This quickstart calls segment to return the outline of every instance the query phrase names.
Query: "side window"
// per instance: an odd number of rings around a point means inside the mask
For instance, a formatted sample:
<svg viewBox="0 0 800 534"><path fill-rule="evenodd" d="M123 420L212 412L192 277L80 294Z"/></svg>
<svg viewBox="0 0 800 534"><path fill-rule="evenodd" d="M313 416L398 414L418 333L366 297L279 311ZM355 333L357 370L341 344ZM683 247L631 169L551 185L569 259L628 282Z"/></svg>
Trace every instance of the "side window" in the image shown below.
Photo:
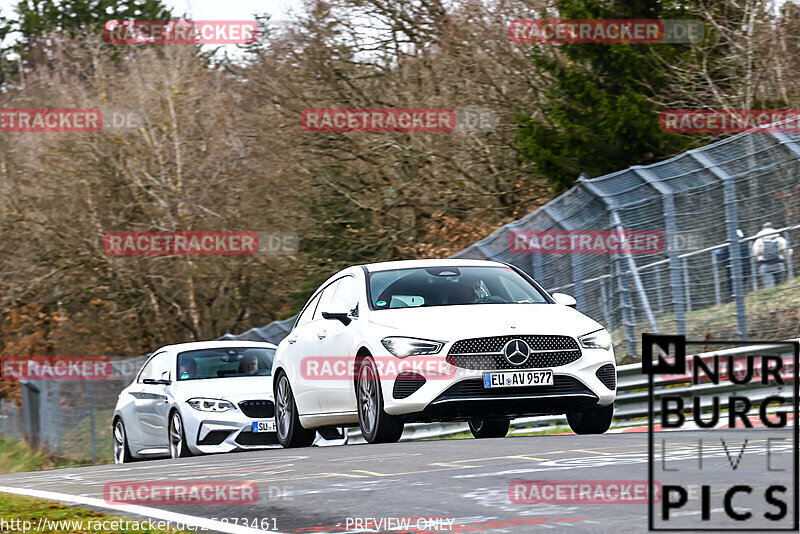
<svg viewBox="0 0 800 534"><path fill-rule="evenodd" d="M352 276L348 276L341 279L335 293L333 300L335 302L343 302L347 303L349 309L352 314L358 305L358 288L356 279Z"/></svg>
<svg viewBox="0 0 800 534"><path fill-rule="evenodd" d="M333 297L339 284L341 279L335 281L330 284L323 290L319 304L312 320L317 320L322 319L321 311L329 304L333 301Z"/></svg>
<svg viewBox="0 0 800 534"><path fill-rule="evenodd" d="M157 355L154 359L154 379L159 380L172 380L174 373L172 372L175 364L175 360L170 354L165 352Z"/></svg>
<svg viewBox="0 0 800 534"><path fill-rule="evenodd" d="M137 383L141 383L145 379L152 378L153 369L155 357L151 357L147 362L140 372L139 377L138 375Z"/></svg>
<svg viewBox="0 0 800 534"><path fill-rule="evenodd" d="M138 383L142 383L144 379L151 379L155 380L164 379L171 379L171 370L169 364L171 360L168 353L164 352L161 352L152 357L145 365L142 369L137 380Z"/></svg>
<svg viewBox="0 0 800 534"><path fill-rule="evenodd" d="M301 314L296 323L294 327L300 326L310 321L315 311L317 304L319 300L320 294L319 294L311 300Z"/></svg>

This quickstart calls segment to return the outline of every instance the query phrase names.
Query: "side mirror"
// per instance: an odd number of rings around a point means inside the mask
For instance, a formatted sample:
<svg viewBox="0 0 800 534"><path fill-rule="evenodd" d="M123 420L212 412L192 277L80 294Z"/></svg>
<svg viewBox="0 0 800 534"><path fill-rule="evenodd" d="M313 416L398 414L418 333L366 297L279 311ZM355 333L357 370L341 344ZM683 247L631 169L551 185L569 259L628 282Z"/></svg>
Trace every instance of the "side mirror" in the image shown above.
<svg viewBox="0 0 800 534"><path fill-rule="evenodd" d="M556 303L570 307L575 308L577 307L577 303L574 297L563 293L553 293L552 296Z"/></svg>
<svg viewBox="0 0 800 534"><path fill-rule="evenodd" d="M346 326L350 324L351 320L349 316L350 309L348 304L341 301L328 303L322 310L321 314L324 319L334 320L338 320Z"/></svg>

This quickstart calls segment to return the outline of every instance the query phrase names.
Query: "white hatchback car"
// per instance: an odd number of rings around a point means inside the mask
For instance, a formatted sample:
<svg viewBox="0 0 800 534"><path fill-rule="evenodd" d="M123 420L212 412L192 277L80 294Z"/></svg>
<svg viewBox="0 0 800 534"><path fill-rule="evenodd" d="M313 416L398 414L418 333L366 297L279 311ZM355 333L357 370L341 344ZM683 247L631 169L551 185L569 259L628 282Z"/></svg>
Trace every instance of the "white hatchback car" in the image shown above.
<svg viewBox="0 0 800 534"><path fill-rule="evenodd" d="M270 375L276 347L271 343L238 341L212 341L171 345L155 351L141 369L133 382L120 393L113 415L114 458L116 463L155 457L183 457L195 454L251 449L277 445L274 423L274 403Z"/></svg>
<svg viewBox="0 0 800 534"><path fill-rule="evenodd" d="M609 334L600 324L576 311L573 297L557 293L551 296L524 272L513 266L493 261L448 259L391 262L350 267L334 275L316 291L301 312L291 332L278 346L273 366L277 438L284 447L309 446L314 438L314 429L358 424L367 442L391 442L399 440L405 422L468 421L474 437L505 437L511 418L547 414L565 414L575 433L604 433L610 426L616 394L616 364Z"/></svg>

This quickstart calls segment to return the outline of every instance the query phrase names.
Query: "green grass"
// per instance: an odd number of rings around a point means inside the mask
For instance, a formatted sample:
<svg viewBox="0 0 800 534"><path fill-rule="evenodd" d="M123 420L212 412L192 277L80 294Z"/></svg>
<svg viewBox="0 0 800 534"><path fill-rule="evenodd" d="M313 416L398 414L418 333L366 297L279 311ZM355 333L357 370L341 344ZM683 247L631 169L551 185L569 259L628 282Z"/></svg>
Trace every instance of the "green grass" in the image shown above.
<svg viewBox="0 0 800 534"><path fill-rule="evenodd" d="M36 451L32 450L26 443L7 439L0 438L0 473L12 473L34 471L59 467L79 465L79 463L73 460L69 460L53 457L40 450Z"/></svg>
<svg viewBox="0 0 800 534"><path fill-rule="evenodd" d="M92 463L90 421L88 416L63 436L61 455L86 463ZM113 414L113 409L95 411L94 420L96 439L97 458L95 463L113 463L113 438L111 422Z"/></svg>
<svg viewBox="0 0 800 534"><path fill-rule="evenodd" d="M0 521L5 521L5 525L0 522L0 532L22 532L26 530L30 532L45 532L57 534L99 532L133 534L153 534L167 532L177 534L187 531L149 529L147 521L140 523L141 529L121 528L125 526L124 521L134 521L83 508L74 507L54 502L8 494L0 492ZM52 521L78 521L82 523L54 525L50 524L47 529L43 522L41 531L37 529L41 521L46 519ZM94 528L102 525L95 522L115 520L124 522L116 528ZM115 526L107 522L106 527Z"/></svg>

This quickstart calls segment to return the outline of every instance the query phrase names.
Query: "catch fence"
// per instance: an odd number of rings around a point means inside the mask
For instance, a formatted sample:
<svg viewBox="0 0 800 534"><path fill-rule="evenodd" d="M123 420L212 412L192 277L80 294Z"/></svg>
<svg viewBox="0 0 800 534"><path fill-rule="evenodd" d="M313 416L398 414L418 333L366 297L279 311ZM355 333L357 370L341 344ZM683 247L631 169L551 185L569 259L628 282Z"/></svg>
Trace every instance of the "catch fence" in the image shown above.
<svg viewBox="0 0 800 534"><path fill-rule="evenodd" d="M652 165L634 167L592 179L581 177L575 187L523 218L506 225L452 257L488 259L506 262L525 270L551 292L568 292L576 298L578 309L602 323L612 333L618 364L639 361L637 341L643 332L686 334L690 339L789 339L800 335L800 285L796 280L792 253L800 242L800 134L757 131L740 134ZM24 438L64 456L100 459L111 457L111 414L119 391L129 383L144 358L116 362L113 379L93 382L41 381L25 383L22 408L5 400L0 405L0 430L5 437ZM655 232L662 236L663 248L643 255L624 251L608 254L521 253L512 246L515 233L536 231L601 232ZM770 288L762 280L751 246L766 221L787 241L782 281ZM220 339L261 340L278 344L292 328L294 317L236 335L226 334Z"/></svg>
<svg viewBox="0 0 800 534"><path fill-rule="evenodd" d="M573 188L527 216L510 223L453 256L459 258L489 259L510 263L528 272L550 292L568 292L576 298L579 310L602 323L611 332L619 363L638 361L637 341L643 332L686 334L695 339L786 339L800 334L800 287L795 279L796 261L792 255L800 242L800 133L767 133L764 129L740 134L652 165L634 167L592 179L582 176ZM662 237L660 250L645 254L626 252L612 254L584 253L521 253L513 245L516 234L537 231L656 233ZM751 247L766 221L787 241L782 283L766 288ZM225 339L265 340L276 344L290 331L294 317L235 335L226 334Z"/></svg>

